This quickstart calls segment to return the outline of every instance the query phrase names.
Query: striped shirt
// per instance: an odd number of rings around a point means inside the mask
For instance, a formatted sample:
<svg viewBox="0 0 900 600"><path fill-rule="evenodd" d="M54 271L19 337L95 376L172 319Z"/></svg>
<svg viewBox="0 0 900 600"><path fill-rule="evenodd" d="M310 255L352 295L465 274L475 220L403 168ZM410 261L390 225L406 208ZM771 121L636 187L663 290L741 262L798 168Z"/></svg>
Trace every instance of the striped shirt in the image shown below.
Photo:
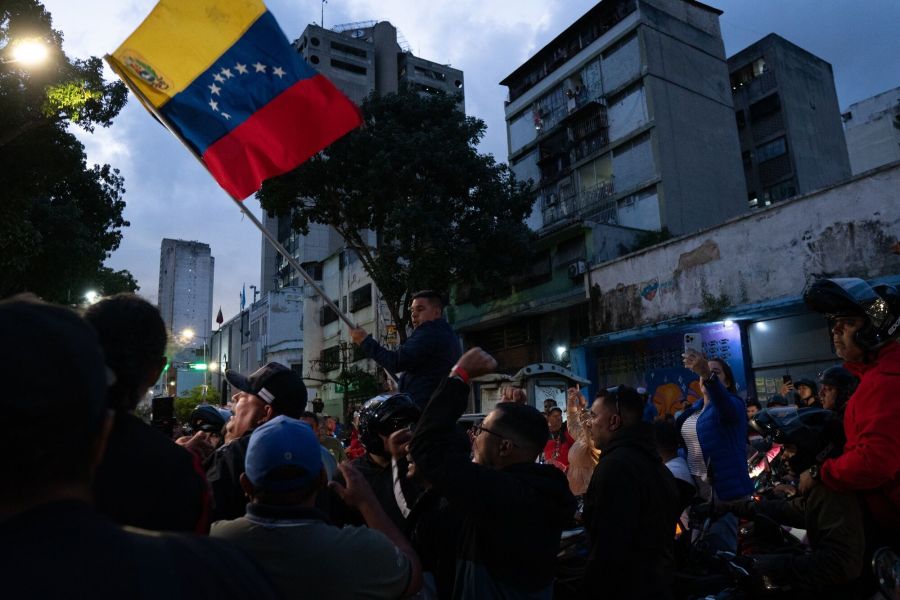
<svg viewBox="0 0 900 600"><path fill-rule="evenodd" d="M688 417L682 425L681 434L685 442L687 450L687 462L691 474L698 479L705 480L707 476L707 470L697 432L697 422L700 416L703 412L703 408Z"/></svg>

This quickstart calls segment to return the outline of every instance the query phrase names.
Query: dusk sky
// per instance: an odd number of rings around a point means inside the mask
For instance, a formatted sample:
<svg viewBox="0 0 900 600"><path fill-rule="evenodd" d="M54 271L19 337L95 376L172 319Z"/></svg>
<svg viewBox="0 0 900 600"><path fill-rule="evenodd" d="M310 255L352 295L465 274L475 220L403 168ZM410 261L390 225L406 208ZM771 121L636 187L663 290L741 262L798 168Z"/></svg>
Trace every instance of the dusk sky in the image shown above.
<svg viewBox="0 0 900 600"><path fill-rule="evenodd" d="M168 237L209 243L216 261L213 314L221 306L226 320L237 314L242 284L259 285L261 236L194 158L132 98L112 127L87 134L72 128L86 146L89 162L108 163L120 170L125 179L126 219L130 221L121 246L107 264L116 269L128 269L138 279L141 294L156 304L161 239ZM464 70L466 113L485 120L488 131L480 149L505 163L507 150L503 107L507 89L497 83L589 9L596 0L434 0L427 2L388 0L331 0L325 7L325 27L357 21L388 20L402 32L415 55ZM828 62L833 66L839 104L843 111L850 104L900 85L900 3L895 0L732 0L708 2L725 13L719 18L728 57L773 31ZM137 27L156 2L151 0L45 0L45 6L64 35L64 49L71 58L110 53ZM307 24L320 21L321 4L317 1L271 0L267 4L290 40L297 38ZM252 197L245 202L259 215L259 203Z"/></svg>

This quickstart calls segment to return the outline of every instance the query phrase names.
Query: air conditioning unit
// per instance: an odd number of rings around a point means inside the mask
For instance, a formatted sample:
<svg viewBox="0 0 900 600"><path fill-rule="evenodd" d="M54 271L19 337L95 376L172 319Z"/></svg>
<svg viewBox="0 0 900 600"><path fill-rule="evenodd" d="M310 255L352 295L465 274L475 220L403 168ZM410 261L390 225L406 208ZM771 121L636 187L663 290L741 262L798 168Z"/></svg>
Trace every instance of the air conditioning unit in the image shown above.
<svg viewBox="0 0 900 600"><path fill-rule="evenodd" d="M572 280L586 273L587 271L587 265L586 261L579 260L574 262L568 266L568 275Z"/></svg>
<svg viewBox="0 0 900 600"><path fill-rule="evenodd" d="M546 198L546 206L554 206L558 204L559 200L559 195L555 192L549 194Z"/></svg>

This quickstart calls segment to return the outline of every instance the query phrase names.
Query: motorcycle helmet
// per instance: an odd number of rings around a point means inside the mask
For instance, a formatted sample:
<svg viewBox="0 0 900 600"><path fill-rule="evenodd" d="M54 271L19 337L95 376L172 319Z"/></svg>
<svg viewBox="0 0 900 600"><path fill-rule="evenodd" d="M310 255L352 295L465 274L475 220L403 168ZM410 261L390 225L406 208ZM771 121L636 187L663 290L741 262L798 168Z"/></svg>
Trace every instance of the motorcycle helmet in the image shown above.
<svg viewBox="0 0 900 600"><path fill-rule="evenodd" d="M859 382L858 378L845 368L839 366L835 366L827 369L821 373L820 378L821 385L827 385L833 387L837 390L837 399L833 410L840 412L846 404L852 394L854 393Z"/></svg>
<svg viewBox="0 0 900 600"><path fill-rule="evenodd" d="M779 414L766 410L759 412L751 421L751 426L765 436L780 444L792 447L793 453L788 459L788 464L795 473L800 473L815 464L819 464L828 458L837 456L842 452L844 441L841 420L833 411L815 408L784 414Z"/></svg>
<svg viewBox="0 0 900 600"><path fill-rule="evenodd" d="M823 314L830 318L842 316L856 316L865 318L865 325L855 333L855 343L866 353L877 349L900 334L900 293L892 286L880 284L873 287L860 278L834 278L815 281L804 290L804 301L809 309Z"/></svg>
<svg viewBox="0 0 900 600"><path fill-rule="evenodd" d="M381 435L387 436L418 421L421 411L409 395L401 393L383 394L371 399L364 404L360 412L359 421L359 440L368 452L380 456L386 456L386 451Z"/></svg>
<svg viewBox="0 0 900 600"><path fill-rule="evenodd" d="M188 423L191 433L195 433L201 431L219 434L231 416L231 411L208 404L203 404L196 407L192 412L189 418Z"/></svg>

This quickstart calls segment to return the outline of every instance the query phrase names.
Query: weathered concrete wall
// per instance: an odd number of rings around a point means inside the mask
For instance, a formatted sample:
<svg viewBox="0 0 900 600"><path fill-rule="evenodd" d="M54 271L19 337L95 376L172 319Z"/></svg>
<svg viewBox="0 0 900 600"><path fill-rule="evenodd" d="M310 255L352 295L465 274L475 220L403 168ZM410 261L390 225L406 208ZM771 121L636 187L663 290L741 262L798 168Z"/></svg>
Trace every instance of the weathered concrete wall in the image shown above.
<svg viewBox="0 0 900 600"><path fill-rule="evenodd" d="M589 279L594 288L590 298L601 333L618 331L681 317L728 317L728 308L798 296L809 281L827 276L854 276L868 279L900 274L900 258L895 245L900 237L900 165L893 165L856 179L731 220L726 223L593 268Z"/></svg>

